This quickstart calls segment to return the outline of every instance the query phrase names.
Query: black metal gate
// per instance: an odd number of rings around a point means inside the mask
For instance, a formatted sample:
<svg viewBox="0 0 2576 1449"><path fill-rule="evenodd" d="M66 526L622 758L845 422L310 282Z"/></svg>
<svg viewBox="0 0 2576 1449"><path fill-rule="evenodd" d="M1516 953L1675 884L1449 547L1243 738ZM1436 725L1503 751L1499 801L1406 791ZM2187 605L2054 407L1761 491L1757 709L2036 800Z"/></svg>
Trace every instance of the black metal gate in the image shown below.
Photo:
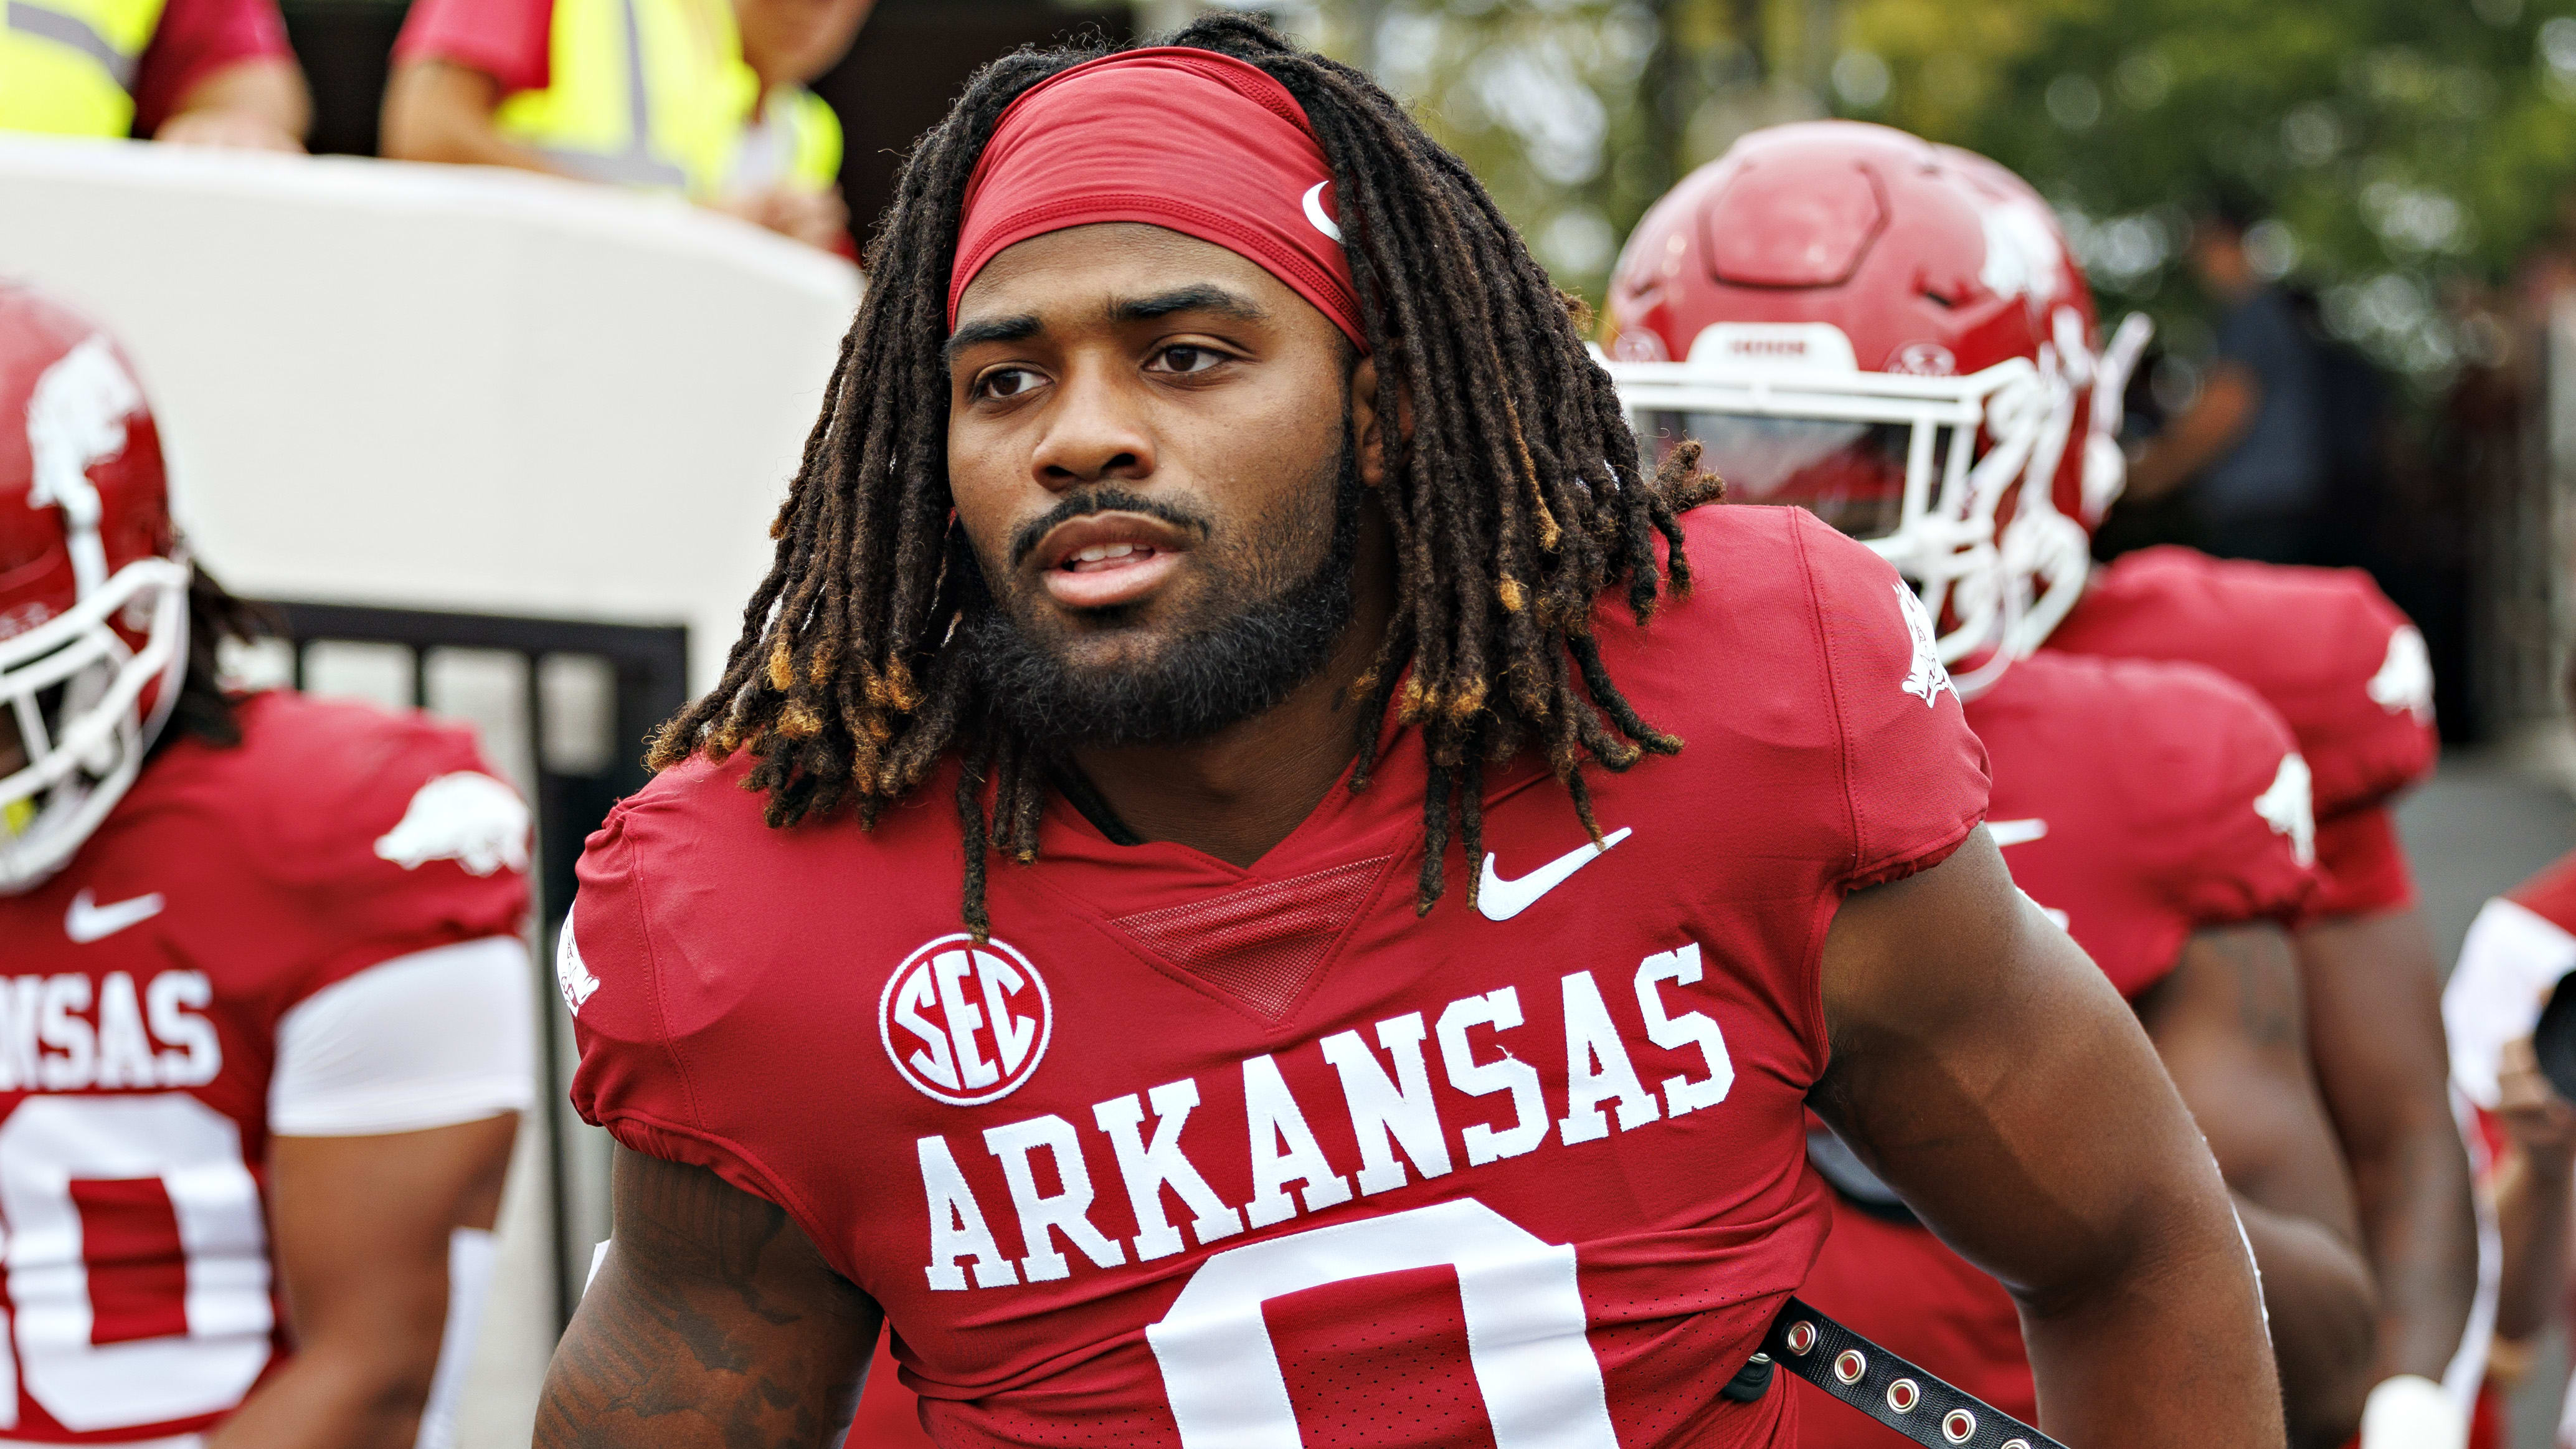
<svg viewBox="0 0 2576 1449"><path fill-rule="evenodd" d="M410 655L410 704L429 707L432 656L444 649L516 655L522 672L520 693L534 786L537 982L551 1212L556 1244L555 1304L558 1324L567 1323L581 1288L591 1242L605 1233L604 1152L570 1113L566 1095L572 1051L549 971L555 935L570 906L581 847L615 801L641 787L648 777L641 760L645 737L686 701L687 630L680 626L637 626L523 617L269 600L292 652L294 685L303 688L313 645L338 643L400 646ZM551 769L543 743L550 736L540 669L555 656L603 661L613 673L610 749L596 772L580 773Z"/></svg>

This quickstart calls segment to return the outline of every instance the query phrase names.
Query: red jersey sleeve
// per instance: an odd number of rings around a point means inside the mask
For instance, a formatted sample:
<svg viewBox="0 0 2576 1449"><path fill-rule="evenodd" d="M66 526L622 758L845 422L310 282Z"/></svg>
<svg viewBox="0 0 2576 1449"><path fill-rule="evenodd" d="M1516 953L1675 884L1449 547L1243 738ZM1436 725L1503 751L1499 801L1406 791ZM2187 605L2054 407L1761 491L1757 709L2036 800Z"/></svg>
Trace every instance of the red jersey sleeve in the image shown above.
<svg viewBox="0 0 2576 1449"><path fill-rule="evenodd" d="M2317 852L2324 883L2309 907L2309 917L2378 914L2405 909L2415 901L2415 885L2397 828L2393 807L2383 802L2348 810L2318 822Z"/></svg>
<svg viewBox="0 0 2576 1449"><path fill-rule="evenodd" d="M427 59L445 60L494 77L505 94L545 89L549 82L553 0L414 0L394 47L393 58L397 65Z"/></svg>
<svg viewBox="0 0 2576 1449"><path fill-rule="evenodd" d="M293 53L274 0L167 0L137 67L134 88L136 107L134 133L149 138L193 88L215 73L243 61L268 58L293 60Z"/></svg>
<svg viewBox="0 0 2576 1449"><path fill-rule="evenodd" d="M726 974L689 943L723 935L724 902L689 890L687 819L667 806L663 788L676 777L700 777L712 767L692 760L618 806L585 844L574 908L556 942L556 984L573 1016L579 1059L570 1094L575 1111L633 1152L710 1169L736 1187L786 1209L818 1243L832 1242L815 1213L745 1146L711 1127L692 1074L703 1039L692 1039L703 1018L722 1015L703 989Z"/></svg>
<svg viewBox="0 0 2576 1449"><path fill-rule="evenodd" d="M2260 694L2289 725L2312 772L2317 815L2322 820L2385 800L2428 774L2436 758L2430 659L2421 635L2360 570L2300 568L2212 558L2188 549L2160 546L2124 556L2096 573L2076 607L2048 639L2048 647L2104 657L2179 660L2206 664Z"/></svg>
<svg viewBox="0 0 2576 1449"><path fill-rule="evenodd" d="M442 945L523 932L528 906L529 811L483 760L470 732L416 713L395 714L362 704L280 695L261 697L245 720L245 743L235 782L240 798L256 801L246 841L256 867L308 943L306 970L285 985L289 1004L381 961Z"/></svg>
<svg viewBox="0 0 2576 1449"><path fill-rule="evenodd" d="M2196 928L2291 917L2306 903L2317 884L2310 771L2286 724L2252 691L2203 667L2162 666L2154 718L2132 720L2159 738L2156 748L2130 753L2131 785L2142 796L2138 815L2147 849L2157 854L2161 886L2179 915Z"/></svg>
<svg viewBox="0 0 2576 1449"><path fill-rule="evenodd" d="M1986 750L1965 722L1955 688L1937 657L1931 623L1912 591L1885 560L1801 510L1795 510L1795 536L1808 573L1829 703L1842 739L1842 779L1852 845L1844 888L1856 889L1901 878L1945 860L1984 817L1990 783Z"/></svg>

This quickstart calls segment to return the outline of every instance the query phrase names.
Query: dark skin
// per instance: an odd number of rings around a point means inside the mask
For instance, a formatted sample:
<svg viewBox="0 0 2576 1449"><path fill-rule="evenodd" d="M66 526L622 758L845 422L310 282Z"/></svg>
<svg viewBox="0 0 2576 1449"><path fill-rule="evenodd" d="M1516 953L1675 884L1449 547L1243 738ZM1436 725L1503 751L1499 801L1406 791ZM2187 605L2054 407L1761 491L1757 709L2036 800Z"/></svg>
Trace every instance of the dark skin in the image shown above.
<svg viewBox="0 0 2576 1449"><path fill-rule="evenodd" d="M2051 1430L2088 1446L2271 1446L2283 1443L2279 1403L2250 1269L2218 1174L2136 1020L2082 954L2017 892L1982 829L1937 868L1847 897L1824 942L1824 1001L1836 1064L1816 1093L1817 1106L1964 1252L2004 1280L2026 1307ZM1096 226L1025 241L996 258L965 293L951 357L950 481L961 519L999 593L1057 632L1073 660L1104 667L1160 649L1196 609L1222 607L1207 580L1252 522L1305 491L1305 508L1325 510L1347 400L1364 482L1382 478L1381 428L1338 332L1290 289L1229 251L1143 226ZM879 1315L780 1214L704 1172L623 1157L615 1182L618 1245L556 1352L537 1429L542 1447L830 1443L856 1394ZM1084 751L1079 760L1109 804L1140 834L1253 861L1302 822L1354 755L1362 723L1336 704L1371 654L1392 602L1385 568L1359 568L1355 622L1320 676L1272 711L1182 748ZM1072 488L1109 477L1214 520L1204 538L1134 522L1132 537L1176 556L1127 577L1148 584L1112 620L1063 605L1059 591L1096 587L1048 579L1052 544L1009 564L1011 535Z"/></svg>
<svg viewBox="0 0 2576 1449"><path fill-rule="evenodd" d="M2276 925L2258 923L2200 931L2190 940L2174 970L2136 1002L2140 1019L2205 1137L2235 1198L2238 1213L2260 1265L2292 1444L2330 1449L2354 1433L2371 1382L2376 1302L2347 1173L2307 1059L2299 972L2287 934Z"/></svg>
<svg viewBox="0 0 2576 1449"><path fill-rule="evenodd" d="M2309 1049L2340 1141L2350 1161L2366 1245L2378 1284L2377 1377L2414 1373L2438 1383L2457 1352L2467 1323L2477 1275L2476 1234L2468 1163L2447 1096L2448 1054L2439 1010L2440 974L2427 926L2412 907L2398 911L2328 918L2299 931L2297 945L2307 1001Z"/></svg>

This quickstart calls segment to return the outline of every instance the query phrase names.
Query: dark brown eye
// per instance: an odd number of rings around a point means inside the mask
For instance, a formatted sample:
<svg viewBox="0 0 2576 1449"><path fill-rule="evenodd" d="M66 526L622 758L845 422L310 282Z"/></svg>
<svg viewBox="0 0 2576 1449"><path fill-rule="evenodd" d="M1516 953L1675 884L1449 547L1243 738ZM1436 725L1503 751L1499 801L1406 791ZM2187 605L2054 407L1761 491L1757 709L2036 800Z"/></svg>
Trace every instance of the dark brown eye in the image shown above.
<svg viewBox="0 0 2576 1449"><path fill-rule="evenodd" d="M1157 359L1163 370L1184 375L1205 371L1223 360L1222 354L1208 348L1185 345L1166 348Z"/></svg>

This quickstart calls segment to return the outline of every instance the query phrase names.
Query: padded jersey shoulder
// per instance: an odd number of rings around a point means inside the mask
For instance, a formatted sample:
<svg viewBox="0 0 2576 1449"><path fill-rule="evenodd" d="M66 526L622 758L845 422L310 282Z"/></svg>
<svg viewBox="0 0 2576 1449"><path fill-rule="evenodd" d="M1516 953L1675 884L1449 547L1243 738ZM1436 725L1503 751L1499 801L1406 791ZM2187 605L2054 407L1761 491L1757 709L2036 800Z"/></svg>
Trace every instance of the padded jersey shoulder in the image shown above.
<svg viewBox="0 0 2576 1449"><path fill-rule="evenodd" d="M1892 566L1799 508L1712 504L1683 515L1692 584L1688 594L1667 595L1646 627L1635 626L1624 598L1614 592L1596 612L1596 632L1612 676L1648 721L1685 739L1680 764L1719 759L1738 767L1793 772L1803 779L1802 803L1830 815L1848 853L1840 874L1847 889L1874 884L1938 863L1982 818L1987 784L1985 750L1964 722L1957 693L1934 653L1930 623Z"/></svg>
<svg viewBox="0 0 2576 1449"><path fill-rule="evenodd" d="M2314 822L2310 773L2288 725L2254 691L2206 666L2178 661L2103 658L2045 653L2015 665L1999 689L2022 711L2058 722L2045 736L2083 781L2111 796L2129 848L2175 909L2198 926L2289 915L2314 889Z"/></svg>
<svg viewBox="0 0 2576 1449"><path fill-rule="evenodd" d="M2430 667L2420 634L2361 571L2290 567L2216 558L2170 545L2132 553L2096 570L2081 600L2046 642L2049 649L2082 654L2202 663L2254 690L2289 724L2313 773L2318 813L2328 817L2375 803L2422 778L2435 760Z"/></svg>

